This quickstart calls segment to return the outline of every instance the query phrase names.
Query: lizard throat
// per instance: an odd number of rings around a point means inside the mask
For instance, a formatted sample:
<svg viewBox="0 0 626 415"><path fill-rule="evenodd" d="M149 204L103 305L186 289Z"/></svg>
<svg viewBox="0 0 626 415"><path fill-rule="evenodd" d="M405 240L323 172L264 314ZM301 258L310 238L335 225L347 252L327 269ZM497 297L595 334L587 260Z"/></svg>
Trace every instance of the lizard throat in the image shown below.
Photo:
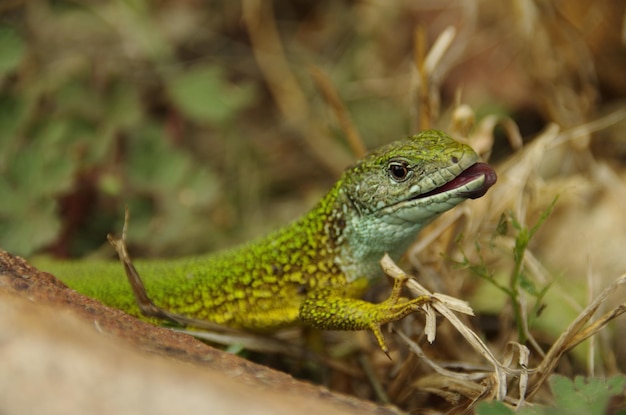
<svg viewBox="0 0 626 415"><path fill-rule="evenodd" d="M487 163L476 163L466 169L453 179L445 184L426 193L420 194L410 200L424 198L446 192L453 191L469 184L482 178L482 183L477 187L470 190L459 192L458 196L466 198L474 199L482 197L487 191L497 181L497 176L494 170Z"/></svg>

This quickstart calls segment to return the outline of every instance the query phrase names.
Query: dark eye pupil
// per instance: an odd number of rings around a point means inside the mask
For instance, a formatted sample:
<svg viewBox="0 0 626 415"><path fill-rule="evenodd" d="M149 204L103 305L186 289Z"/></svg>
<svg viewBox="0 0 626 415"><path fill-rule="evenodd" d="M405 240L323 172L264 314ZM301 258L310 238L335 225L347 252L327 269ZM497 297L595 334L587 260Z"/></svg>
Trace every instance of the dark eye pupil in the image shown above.
<svg viewBox="0 0 626 415"><path fill-rule="evenodd" d="M399 164L392 164L390 167L390 172L396 180L401 180L406 178L408 174L408 169L406 166Z"/></svg>

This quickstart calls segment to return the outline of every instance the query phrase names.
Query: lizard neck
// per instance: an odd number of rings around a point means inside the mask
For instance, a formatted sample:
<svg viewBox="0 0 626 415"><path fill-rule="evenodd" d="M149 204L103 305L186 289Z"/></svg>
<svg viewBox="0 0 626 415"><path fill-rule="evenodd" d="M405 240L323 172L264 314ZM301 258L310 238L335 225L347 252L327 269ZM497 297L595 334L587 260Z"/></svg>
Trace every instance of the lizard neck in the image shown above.
<svg viewBox="0 0 626 415"><path fill-rule="evenodd" d="M387 223L389 219L383 215L363 214L362 208L346 193L343 177L335 185L318 204L318 205L296 223L293 231L302 235L307 235L307 245L316 249L319 261L329 261L340 268L348 283L364 278L370 281L379 279L382 275L379 262L386 252L396 261L413 241L416 235L425 223L407 221L393 226Z"/></svg>
<svg viewBox="0 0 626 415"><path fill-rule="evenodd" d="M358 203L351 199L342 187L338 192L338 201L341 205L342 221L345 225L337 243L337 261L349 282L361 278L366 278L371 281L378 280L382 275L380 261L385 254L389 254L391 258L397 261L415 239L417 234L426 223L401 221L403 223L389 223L395 219L381 214L365 213Z"/></svg>

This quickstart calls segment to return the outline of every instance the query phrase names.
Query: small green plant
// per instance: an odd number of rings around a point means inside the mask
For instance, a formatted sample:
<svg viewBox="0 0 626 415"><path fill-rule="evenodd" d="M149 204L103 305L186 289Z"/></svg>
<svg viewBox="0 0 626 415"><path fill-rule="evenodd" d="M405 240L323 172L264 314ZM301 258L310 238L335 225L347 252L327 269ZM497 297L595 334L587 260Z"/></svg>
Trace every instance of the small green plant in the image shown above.
<svg viewBox="0 0 626 415"><path fill-rule="evenodd" d="M626 415L626 376L620 375L607 379L595 378L591 377L587 378L579 376L573 380L559 375L554 375L549 378L549 383L554 399L554 404L549 406L529 406L515 411L501 402L483 402L477 406L477 415L511 415L515 414L524 415L599 415L609 413L619 415Z"/></svg>
<svg viewBox="0 0 626 415"><path fill-rule="evenodd" d="M526 273L524 267L524 261L525 253L532 238L550 216L557 201L557 196L548 207L543 211L535 224L531 227L525 226L512 214L502 215L494 236L505 235L508 231L510 223L516 232L514 241L513 254L513 264L508 281L508 285L504 284L496 278L495 272L486 264L481 252L481 247L478 241L475 245L478 261L472 262L458 243L464 260L455 263L456 267L468 269L473 274L487 281L506 295L510 300L518 333L518 342L523 344L529 339L528 327L532 325L532 319L538 315L543 306L543 299L551 285L550 283L539 289L535 283ZM531 310L526 314L523 309L522 292L529 294L534 300ZM528 321L523 317L528 315Z"/></svg>
<svg viewBox="0 0 626 415"><path fill-rule="evenodd" d="M542 300L550 286L550 283L541 289L537 288L534 283L524 272L524 256L529 243L532 238L550 216L559 197L555 197L551 204L543 211L535 224L529 228L524 226L511 214L511 221L514 228L517 232L515 239L515 245L513 250L514 256L514 267L511 273L508 292L511 297L511 301L518 331L518 342L524 344L528 338L528 328L532 321L525 322L523 319L522 303L520 297L521 289L536 299L532 311L527 315L532 316L536 316L542 306Z"/></svg>

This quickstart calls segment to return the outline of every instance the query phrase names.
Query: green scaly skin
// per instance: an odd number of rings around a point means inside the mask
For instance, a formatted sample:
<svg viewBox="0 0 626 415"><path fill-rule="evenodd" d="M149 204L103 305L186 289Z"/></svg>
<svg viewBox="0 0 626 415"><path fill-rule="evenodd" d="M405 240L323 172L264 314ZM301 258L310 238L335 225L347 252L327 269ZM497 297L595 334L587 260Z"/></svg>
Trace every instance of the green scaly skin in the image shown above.
<svg viewBox="0 0 626 415"><path fill-rule="evenodd" d="M378 263L386 252L396 261L423 227L441 213L469 198L480 197L495 181L495 174L488 166L461 186L428 196L419 197L446 184L478 161L478 157L472 149L441 132L430 130L375 150L344 172L330 192L307 215L258 241L218 254L175 260L136 261L135 265L154 304L169 312L230 327L266 331L302 322L321 329L346 330L372 329L383 351L388 351L378 327L384 323L397 320L412 312L424 300L420 298L398 302L400 287L397 283L390 299L380 304L373 304L356 298L363 294L371 283L383 276ZM143 318L119 263L48 263L48 269L73 289L137 316Z"/></svg>

